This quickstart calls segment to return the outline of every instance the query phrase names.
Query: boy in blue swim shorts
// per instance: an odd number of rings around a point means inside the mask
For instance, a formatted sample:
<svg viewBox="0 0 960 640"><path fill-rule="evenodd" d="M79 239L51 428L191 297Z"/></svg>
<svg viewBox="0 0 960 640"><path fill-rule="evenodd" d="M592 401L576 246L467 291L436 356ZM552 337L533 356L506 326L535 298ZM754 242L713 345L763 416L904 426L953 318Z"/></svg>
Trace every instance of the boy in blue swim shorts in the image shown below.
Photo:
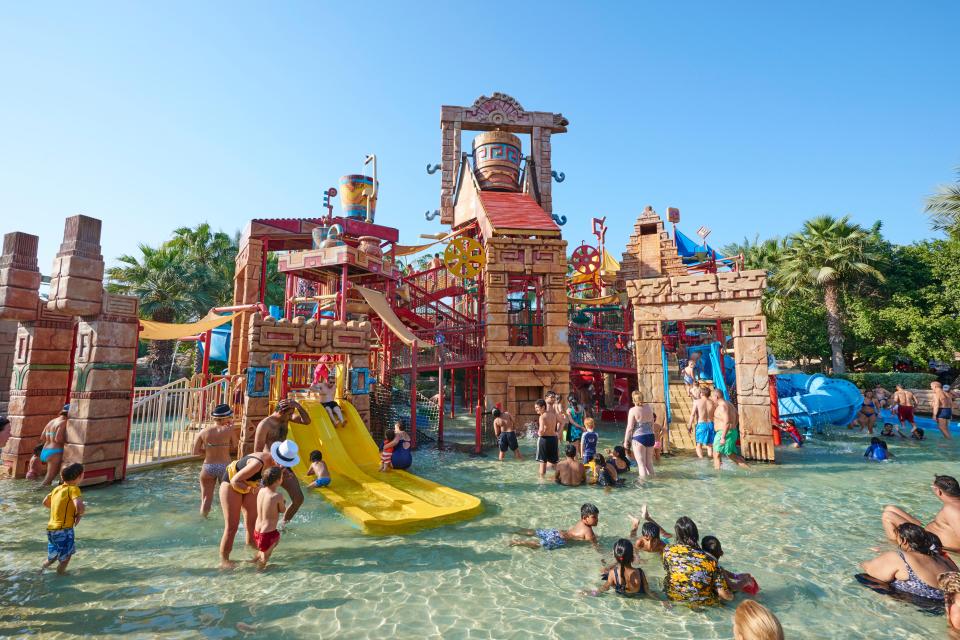
<svg viewBox="0 0 960 640"><path fill-rule="evenodd" d="M310 455L311 464L307 473L308 476L316 476L317 479L308 486L315 488L322 488L330 485L331 479L327 466L322 460L322 453L318 450L313 450Z"/></svg>
<svg viewBox="0 0 960 640"><path fill-rule="evenodd" d="M695 433L695 451L698 457L702 459L705 447L707 458L713 457L713 442L715 438L715 432L713 419L717 404L711 398L711 394L700 387L696 387L691 391L694 399L688 426L688 433L696 424Z"/></svg>
<svg viewBox="0 0 960 640"><path fill-rule="evenodd" d="M51 510L47 528L48 547L47 560L40 569L40 573L58 561L57 573L62 575L66 572L66 568L75 552L75 543L74 528L79 522L85 510L85 506L81 496L81 491L78 485L83 476L84 468L82 464L74 463L61 470L61 483L49 493L43 501L43 505Z"/></svg>
<svg viewBox="0 0 960 640"><path fill-rule="evenodd" d="M548 550L552 550L564 547L567 541L585 541L597 546L597 539L593 529L599 522L599 509L591 503L586 503L581 506L580 519L576 524L566 531L555 529L530 529L520 530L514 533L532 539L513 539L508 546L522 546L532 548L542 548Z"/></svg>

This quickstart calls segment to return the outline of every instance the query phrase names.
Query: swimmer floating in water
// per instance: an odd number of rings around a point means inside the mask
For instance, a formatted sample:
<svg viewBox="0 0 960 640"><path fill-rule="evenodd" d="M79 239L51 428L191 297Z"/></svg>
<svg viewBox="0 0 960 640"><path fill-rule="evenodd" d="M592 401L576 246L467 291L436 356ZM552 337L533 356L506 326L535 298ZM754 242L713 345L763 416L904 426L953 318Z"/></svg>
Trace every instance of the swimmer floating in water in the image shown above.
<svg viewBox="0 0 960 640"><path fill-rule="evenodd" d="M542 548L548 550L558 549L564 546L567 541L580 541L589 542L597 547L597 539L593 529L599 522L599 509L591 503L586 503L581 506L579 521L566 531L555 529L518 530L514 533L530 538L536 538L536 540L520 539L513 539L508 546L523 546L531 548Z"/></svg>

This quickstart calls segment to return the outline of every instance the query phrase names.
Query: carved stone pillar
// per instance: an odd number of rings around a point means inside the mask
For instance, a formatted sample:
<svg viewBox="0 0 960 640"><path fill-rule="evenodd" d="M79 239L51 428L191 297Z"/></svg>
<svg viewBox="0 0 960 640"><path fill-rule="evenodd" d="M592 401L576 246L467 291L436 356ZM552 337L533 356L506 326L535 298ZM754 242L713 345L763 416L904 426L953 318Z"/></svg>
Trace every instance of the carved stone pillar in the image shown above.
<svg viewBox="0 0 960 640"><path fill-rule="evenodd" d="M47 307L51 312L73 315L91 316L99 314L102 300L104 264L100 250L101 221L87 216L77 215L66 219L63 241L54 261Z"/></svg>
<svg viewBox="0 0 960 640"><path fill-rule="evenodd" d="M634 325L634 336L638 375L638 387L644 402L652 407L659 419L665 423L666 411L665 392L663 382L662 343L662 326L660 322L636 321ZM668 449L669 441L664 443L664 449Z"/></svg>
<svg viewBox="0 0 960 640"><path fill-rule="evenodd" d="M741 438L741 446L744 457L751 459L773 461L775 457L772 432L766 345L767 326L764 316L734 317L733 330L738 410Z"/></svg>
<svg viewBox="0 0 960 640"><path fill-rule="evenodd" d="M256 239L248 239L239 249L235 264L234 305L254 304L262 300L260 290L264 251L263 241ZM248 338L252 312L237 313L233 320L228 368L232 374L237 374L248 366L249 343Z"/></svg>
<svg viewBox="0 0 960 640"><path fill-rule="evenodd" d="M41 277L38 269L37 260L38 237L20 232L4 234L3 245L3 253L0 257L0 415L6 415L9 411L8 402L18 321L30 321L35 319L37 313L38 293Z"/></svg>
<svg viewBox="0 0 960 640"><path fill-rule="evenodd" d="M103 293L102 312L95 316L82 317L78 323L74 348L74 366L70 399L71 409L67 429L67 439L64 456L64 463L81 462L85 467L85 484L123 479L125 473L138 338L137 297Z"/></svg>

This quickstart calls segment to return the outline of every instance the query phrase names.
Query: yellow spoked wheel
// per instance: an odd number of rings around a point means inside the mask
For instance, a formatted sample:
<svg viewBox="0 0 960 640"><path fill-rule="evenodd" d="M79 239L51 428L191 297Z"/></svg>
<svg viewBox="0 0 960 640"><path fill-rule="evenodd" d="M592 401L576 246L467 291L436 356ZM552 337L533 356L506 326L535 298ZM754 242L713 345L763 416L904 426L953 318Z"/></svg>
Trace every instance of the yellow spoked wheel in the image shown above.
<svg viewBox="0 0 960 640"><path fill-rule="evenodd" d="M456 277L465 279L476 277L485 263L485 252L483 247L475 238L465 237L458 237L451 240L447 245L444 252L444 262L448 271Z"/></svg>
<svg viewBox="0 0 960 640"><path fill-rule="evenodd" d="M575 249L572 253L570 260L570 264L576 272L583 275L587 275L595 273L601 267L601 254L597 249L591 246L583 244Z"/></svg>

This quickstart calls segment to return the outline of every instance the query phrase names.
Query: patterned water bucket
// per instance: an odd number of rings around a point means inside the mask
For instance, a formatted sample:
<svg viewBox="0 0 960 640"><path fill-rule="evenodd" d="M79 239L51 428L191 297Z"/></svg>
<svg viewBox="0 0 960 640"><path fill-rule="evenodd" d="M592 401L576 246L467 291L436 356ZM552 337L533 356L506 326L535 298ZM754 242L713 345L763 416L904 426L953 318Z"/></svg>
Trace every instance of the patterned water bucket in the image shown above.
<svg viewBox="0 0 960 640"><path fill-rule="evenodd" d="M519 177L521 154L521 143L518 137L507 132L499 131L483 132L474 139L473 146L475 174L481 189L503 191L520 191Z"/></svg>
<svg viewBox="0 0 960 640"><path fill-rule="evenodd" d="M364 175L354 174L341 177L340 182L340 201L345 217L357 219L365 219L367 215L367 203L368 197L363 193L365 189L372 192L373 186L373 178ZM376 198L373 198L370 204L371 222L375 216Z"/></svg>
<svg viewBox="0 0 960 640"><path fill-rule="evenodd" d="M329 232L329 226L323 225L319 225L312 230L311 235L312 233L313 248L316 249L320 248L324 240L326 240Z"/></svg>

